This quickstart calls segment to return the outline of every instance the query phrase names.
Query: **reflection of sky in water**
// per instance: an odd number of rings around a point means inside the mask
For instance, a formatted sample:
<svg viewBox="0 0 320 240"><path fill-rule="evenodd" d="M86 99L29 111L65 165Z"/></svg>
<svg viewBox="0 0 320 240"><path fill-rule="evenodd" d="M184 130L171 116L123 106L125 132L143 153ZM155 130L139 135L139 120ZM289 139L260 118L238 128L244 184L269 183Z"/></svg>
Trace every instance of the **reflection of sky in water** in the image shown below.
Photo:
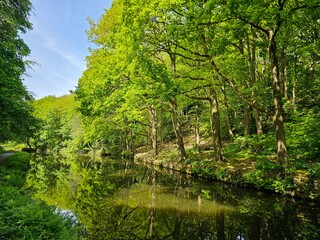
<svg viewBox="0 0 320 240"><path fill-rule="evenodd" d="M78 222L78 220L74 213L73 214L72 210L64 210L57 207L56 208L54 212L54 213L59 215L63 217L65 219L71 220L75 226Z"/></svg>

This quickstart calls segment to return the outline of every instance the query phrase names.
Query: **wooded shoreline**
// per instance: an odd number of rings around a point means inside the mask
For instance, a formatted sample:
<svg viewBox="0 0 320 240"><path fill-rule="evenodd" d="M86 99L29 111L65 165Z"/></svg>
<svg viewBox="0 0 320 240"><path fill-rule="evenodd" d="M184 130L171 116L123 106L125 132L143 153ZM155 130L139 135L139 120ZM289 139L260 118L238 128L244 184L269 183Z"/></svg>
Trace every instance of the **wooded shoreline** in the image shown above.
<svg viewBox="0 0 320 240"><path fill-rule="evenodd" d="M306 171L299 171L289 176L290 182L286 182L285 178L281 179L279 176L280 172L267 171L260 176L266 178L259 181L255 178L250 177L250 173L256 171L255 163L250 163L251 166L247 166L242 169L239 169L238 163L232 162L226 163L221 165L211 161L201 165L196 165L193 163L187 161L182 163L179 161L164 159L153 159L149 154L137 154L134 158L135 163L143 163L153 165L161 169L164 168L179 172L185 174L189 174L195 177L203 178L212 181L222 182L246 188L250 188L271 193L319 202L320 200L320 180L309 177ZM267 178L266 175L270 175Z"/></svg>

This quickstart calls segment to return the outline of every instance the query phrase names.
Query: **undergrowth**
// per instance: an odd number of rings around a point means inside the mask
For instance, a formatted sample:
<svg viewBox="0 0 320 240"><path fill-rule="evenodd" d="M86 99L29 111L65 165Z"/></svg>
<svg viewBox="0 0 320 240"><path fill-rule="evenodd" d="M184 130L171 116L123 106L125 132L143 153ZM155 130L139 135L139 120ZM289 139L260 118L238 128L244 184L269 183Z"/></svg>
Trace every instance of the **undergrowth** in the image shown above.
<svg viewBox="0 0 320 240"><path fill-rule="evenodd" d="M6 159L6 163L0 167L0 239L50 239L76 239L76 230L73 226L73 222L69 219L64 218L54 213L54 207L46 205L46 204L40 201L32 199L32 190L25 188L25 180L28 168L28 164L31 157L28 153L18 153Z"/></svg>

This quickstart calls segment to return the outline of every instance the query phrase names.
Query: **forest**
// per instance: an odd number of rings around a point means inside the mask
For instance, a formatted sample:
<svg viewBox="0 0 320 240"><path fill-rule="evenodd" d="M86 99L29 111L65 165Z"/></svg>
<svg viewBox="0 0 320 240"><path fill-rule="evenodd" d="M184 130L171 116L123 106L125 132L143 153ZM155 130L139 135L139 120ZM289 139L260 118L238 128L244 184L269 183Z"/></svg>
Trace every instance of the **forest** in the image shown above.
<svg viewBox="0 0 320 240"><path fill-rule="evenodd" d="M84 145L93 144L127 150L134 154L139 147L146 146L157 156L160 144L174 138L177 146L179 161L185 161L188 157L184 141L184 136L191 133L195 135L194 148L199 152L202 137L211 137L210 146L213 150L212 159L216 161L226 161L224 145L242 139L245 146L254 148L253 151L260 152L266 150L265 142L269 137L274 139L273 148L278 163L282 166L288 165L294 158L316 159L319 155L317 129L319 98L317 93L319 89L319 3L315 1L270 1L266 2L224 1L150 1L146 4L140 1L115 1L98 22L92 22L87 36L97 46L87 58L87 68L80 79L75 92L83 122L84 134Z"/></svg>
<svg viewBox="0 0 320 240"><path fill-rule="evenodd" d="M91 21L88 37L96 46L87 59L87 67L79 81L75 92L82 118L83 134L80 144L100 148L106 153L121 152L125 155L133 156L148 150L150 163L156 159L165 162L169 159L196 168L192 172L202 171L212 173L217 166L223 166L224 176L226 166L249 162L254 161L264 169L277 172L274 177L287 180L272 183L272 190L293 188L295 172L300 170L308 172L309 176L319 176L319 59L319 29L320 25L318 1L189 1L145 1L115 1L98 22ZM176 144L176 151L163 146L170 141ZM270 173L248 180L255 183L257 179L267 177Z"/></svg>
<svg viewBox="0 0 320 240"><path fill-rule="evenodd" d="M192 166L195 174L200 170L214 175L213 170L220 166L225 176L229 165L242 169L242 163L253 164L274 172L274 178L286 180L280 188L292 189L295 173L299 171L312 178L320 179L319 144L320 135L319 108L320 73L319 69L320 55L320 3L316 0L245 1L237 0L184 1L176 0L156 1L116 0L97 22L89 19L91 28L87 31L88 38L94 45L87 57L87 66L81 77L75 90L69 95L61 97L50 96L35 101L23 84L23 74L30 63L23 60L29 53L28 47L18 35L32 28L28 18L31 5L27 4L14 8L1 8L1 15L11 20L1 22L1 91L0 134L3 145L9 144L44 153L89 152L127 157L142 156L152 162L156 160Z"/></svg>
<svg viewBox="0 0 320 240"><path fill-rule="evenodd" d="M272 239L319 239L320 157L320 0L161 0L114 0L111 7L97 21L89 19L88 39L93 45L86 59L86 66L75 89L65 96L48 96L36 100L24 84L26 70L36 63L26 60L31 51L21 36L33 28L29 18L33 7L29 0L6 1L0 0L0 206L0 239L133 239L191 239L258 239L266 236Z"/></svg>

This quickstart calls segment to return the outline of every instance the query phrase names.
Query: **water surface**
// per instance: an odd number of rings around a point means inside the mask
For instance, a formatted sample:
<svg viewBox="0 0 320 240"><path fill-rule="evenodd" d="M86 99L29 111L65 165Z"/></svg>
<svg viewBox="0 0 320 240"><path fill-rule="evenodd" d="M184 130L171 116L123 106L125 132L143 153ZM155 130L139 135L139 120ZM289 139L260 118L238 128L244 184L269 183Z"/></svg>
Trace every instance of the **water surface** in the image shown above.
<svg viewBox="0 0 320 240"><path fill-rule="evenodd" d="M240 188L214 182L208 182L172 171L156 169L149 165L144 166L118 160L104 159L99 162L83 158L70 158L66 159L50 157L42 158L37 156L32 163L30 173L28 177L28 184L36 189L36 197L60 209L71 211L76 216L79 227L80 239L214 239L222 240L227 239L239 240L270 239L320 239L320 208L317 204Z"/></svg>

